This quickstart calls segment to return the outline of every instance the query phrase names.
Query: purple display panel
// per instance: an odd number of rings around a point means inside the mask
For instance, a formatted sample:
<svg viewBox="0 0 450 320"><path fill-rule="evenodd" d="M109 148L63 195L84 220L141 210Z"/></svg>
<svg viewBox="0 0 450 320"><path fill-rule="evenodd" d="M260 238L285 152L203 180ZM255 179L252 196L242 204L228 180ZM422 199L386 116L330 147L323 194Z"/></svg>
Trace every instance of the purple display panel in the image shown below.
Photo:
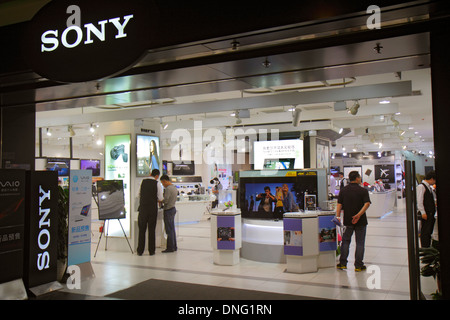
<svg viewBox="0 0 450 320"><path fill-rule="evenodd" d="M290 255L303 256L303 247L302 240L303 242L302 227L302 219L294 218L286 218L286 216L283 220L284 238L284 255Z"/></svg>
<svg viewBox="0 0 450 320"><path fill-rule="evenodd" d="M222 250L235 250L235 216L217 216L217 249Z"/></svg>
<svg viewBox="0 0 450 320"><path fill-rule="evenodd" d="M319 216L318 220L319 232L319 251L323 252L324 251L335 251L337 248L337 244L336 237L337 239L336 229L336 225L332 221L335 215L328 215L324 216Z"/></svg>

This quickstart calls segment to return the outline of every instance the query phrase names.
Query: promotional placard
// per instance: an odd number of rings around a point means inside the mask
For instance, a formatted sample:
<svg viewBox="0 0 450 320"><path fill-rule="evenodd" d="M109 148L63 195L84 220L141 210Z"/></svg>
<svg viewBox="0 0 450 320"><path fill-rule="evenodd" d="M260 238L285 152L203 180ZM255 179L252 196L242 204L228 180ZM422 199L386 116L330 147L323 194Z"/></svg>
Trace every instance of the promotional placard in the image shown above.
<svg viewBox="0 0 450 320"><path fill-rule="evenodd" d="M58 230L58 179L57 172L33 171L27 173L26 201L25 232L25 252L24 275L24 283L27 288L35 287L44 284L56 281L57 277L57 252Z"/></svg>
<svg viewBox="0 0 450 320"><path fill-rule="evenodd" d="M125 201L125 217L122 221L123 229L128 237L130 233L130 157L131 159L130 152L131 136L127 134L122 135L105 136L105 180L123 180L123 189ZM123 236L123 232L120 225L117 221L111 220L108 229L108 235L115 236Z"/></svg>
<svg viewBox="0 0 450 320"><path fill-rule="evenodd" d="M217 249L222 250L235 250L235 216L217 216Z"/></svg>
<svg viewBox="0 0 450 320"><path fill-rule="evenodd" d="M323 252L326 251L334 251L337 249L336 232L336 224L332 221L335 215L325 215L318 217L319 235L319 251Z"/></svg>
<svg viewBox="0 0 450 320"><path fill-rule="evenodd" d="M0 170L0 262L0 283L8 282L17 279L22 278L23 274L23 255L24 239L25 189L25 170L17 170L9 169L7 170Z"/></svg>
<svg viewBox="0 0 450 320"><path fill-rule="evenodd" d="M286 217L283 219L284 239L284 251L285 255L290 255L303 256L303 240L302 219L291 219Z"/></svg>
<svg viewBox="0 0 450 320"><path fill-rule="evenodd" d="M69 186L70 190L69 197L69 218L68 241L68 265L76 265L90 261L91 241L91 213L92 191L92 170L71 170Z"/></svg>

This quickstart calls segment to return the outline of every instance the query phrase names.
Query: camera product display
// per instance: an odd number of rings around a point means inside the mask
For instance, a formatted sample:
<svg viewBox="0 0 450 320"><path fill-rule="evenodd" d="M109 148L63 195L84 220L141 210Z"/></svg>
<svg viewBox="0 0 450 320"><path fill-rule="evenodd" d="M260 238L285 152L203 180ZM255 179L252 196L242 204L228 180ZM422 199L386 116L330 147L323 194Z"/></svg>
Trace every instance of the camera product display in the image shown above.
<svg viewBox="0 0 450 320"><path fill-rule="evenodd" d="M111 159L116 160L122 155L122 158L123 162L128 162L128 155L129 154L125 153L125 146L122 144L113 147L110 152Z"/></svg>

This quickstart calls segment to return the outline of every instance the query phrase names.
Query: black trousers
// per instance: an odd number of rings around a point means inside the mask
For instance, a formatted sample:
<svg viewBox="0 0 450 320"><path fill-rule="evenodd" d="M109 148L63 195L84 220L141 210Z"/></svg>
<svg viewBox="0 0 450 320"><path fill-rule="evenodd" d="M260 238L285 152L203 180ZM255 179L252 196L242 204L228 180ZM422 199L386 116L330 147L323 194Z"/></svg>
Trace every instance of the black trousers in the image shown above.
<svg viewBox="0 0 450 320"><path fill-rule="evenodd" d="M428 215L427 220L422 219L421 222L420 240L422 248L426 248L431 246L431 236L433 232L435 221L435 220L434 216L432 216Z"/></svg>
<svg viewBox="0 0 450 320"><path fill-rule="evenodd" d="M150 254L155 254L155 233L157 220L157 216L158 210L156 209L140 209L138 217L138 225L139 231L137 252L140 256L144 252L145 246L145 236L148 229L148 250Z"/></svg>

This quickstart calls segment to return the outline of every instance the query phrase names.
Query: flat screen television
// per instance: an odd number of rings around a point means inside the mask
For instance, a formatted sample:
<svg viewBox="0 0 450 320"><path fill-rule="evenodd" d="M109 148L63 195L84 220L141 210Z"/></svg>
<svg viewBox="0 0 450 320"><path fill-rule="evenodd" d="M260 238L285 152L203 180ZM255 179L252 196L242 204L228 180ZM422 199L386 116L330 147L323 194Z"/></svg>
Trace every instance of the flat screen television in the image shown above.
<svg viewBox="0 0 450 320"><path fill-rule="evenodd" d="M193 161L173 161L173 164L172 173L174 176L191 175L195 175L195 165Z"/></svg>
<svg viewBox="0 0 450 320"><path fill-rule="evenodd" d="M137 155L137 166L136 175L139 177L148 177L153 169L159 169L161 172L161 167L160 138L156 136L144 135L137 135L136 151Z"/></svg>
<svg viewBox="0 0 450 320"><path fill-rule="evenodd" d="M101 180L97 182L98 210L99 220L117 219L122 219L126 217L125 207L124 192L123 180Z"/></svg>
<svg viewBox="0 0 450 320"><path fill-rule="evenodd" d="M56 171L58 172L58 176L69 176L70 168L70 159L68 158L47 158L47 162L46 169L48 171Z"/></svg>
<svg viewBox="0 0 450 320"><path fill-rule="evenodd" d="M80 169L83 170L91 170L92 172L92 176L100 176L100 160L93 160L81 159L80 162Z"/></svg>
<svg viewBox="0 0 450 320"><path fill-rule="evenodd" d="M303 141L298 139L292 140L262 141L254 141L253 151L254 169L256 170L271 169L304 169L304 162Z"/></svg>

